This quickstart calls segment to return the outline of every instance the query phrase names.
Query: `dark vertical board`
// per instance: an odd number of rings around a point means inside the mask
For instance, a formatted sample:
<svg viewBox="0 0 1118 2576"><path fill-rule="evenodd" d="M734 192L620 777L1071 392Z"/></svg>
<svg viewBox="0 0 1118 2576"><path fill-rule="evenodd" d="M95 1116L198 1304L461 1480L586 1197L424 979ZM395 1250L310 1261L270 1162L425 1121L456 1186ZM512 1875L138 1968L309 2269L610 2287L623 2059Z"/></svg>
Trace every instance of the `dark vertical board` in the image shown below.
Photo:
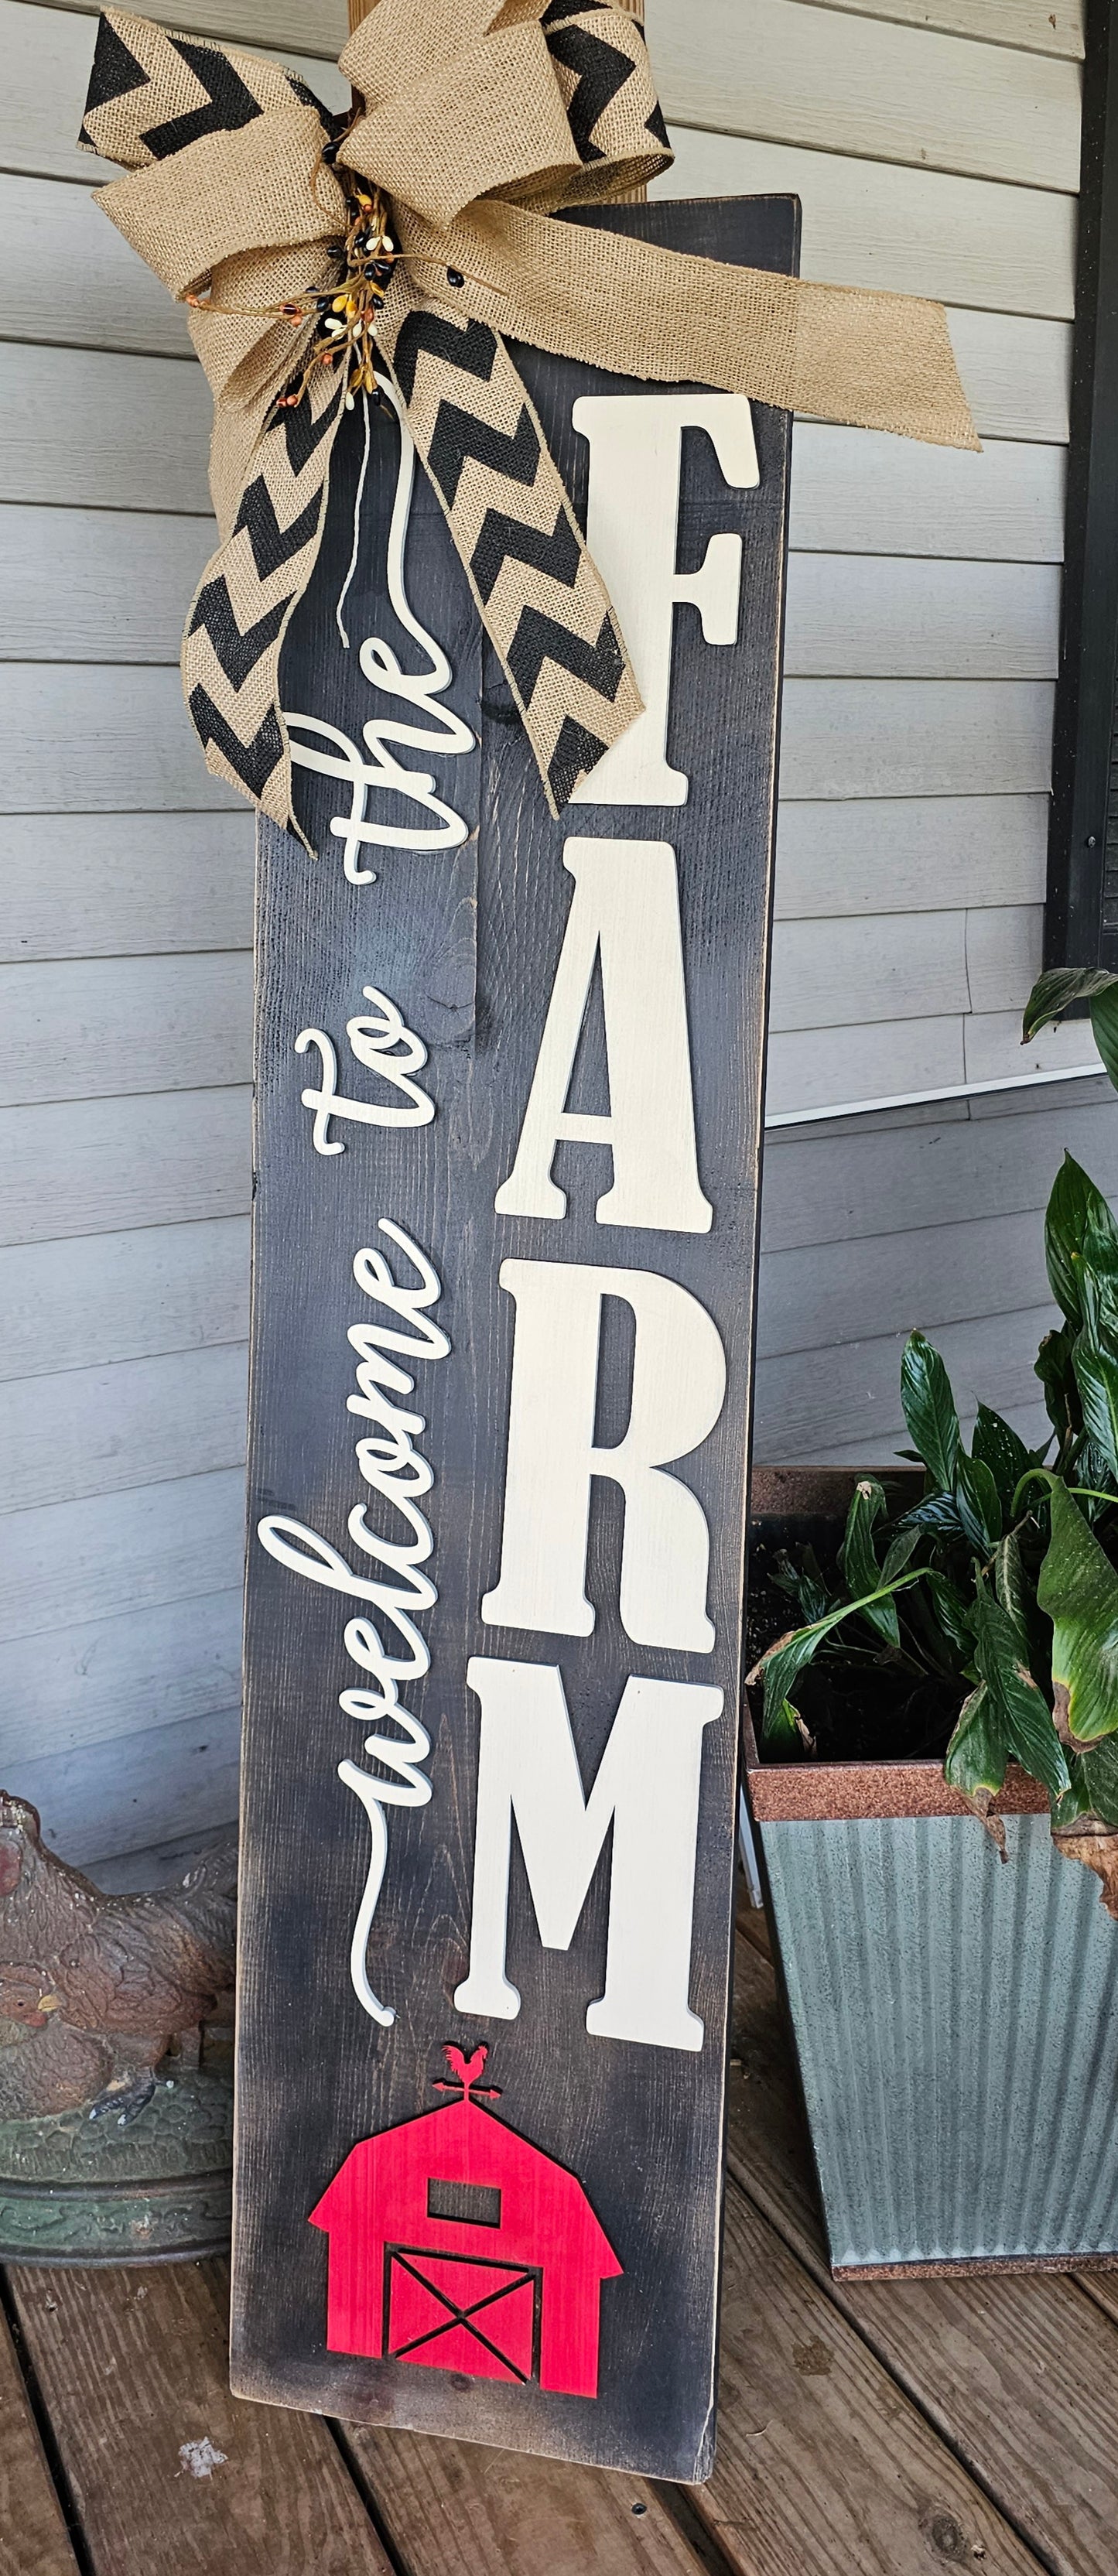
<svg viewBox="0 0 1118 2576"><path fill-rule="evenodd" d="M1055 706L1044 964L1118 968L1118 780L1114 771L1118 739L1118 495L1113 466L1118 410L1118 42L1110 0L1089 0L1084 64L1082 154L1059 672Z"/></svg>
<svg viewBox="0 0 1118 2576"><path fill-rule="evenodd" d="M472 826L457 851L364 853L377 882L349 885L329 822L347 796L299 771L300 810L320 855L263 826L258 887L257 1131L233 2385L244 2395L683 2479L711 2465L748 1417L789 422L754 405L758 488L728 489L707 436L684 433L677 568L700 567L712 532L741 529L743 558L737 645L707 646L693 606L676 611L667 755L691 775L688 802L672 809L574 805L552 822L502 674L484 642L431 489L418 480L405 562L412 610L445 647L455 674L443 700L478 730L480 757L400 752ZM727 1355L727 1396L714 1431L681 1467L709 1522L712 1654L634 1646L618 1617L621 1493L596 1478L586 1588L598 1614L592 1636L540 1635L483 1625L479 1606L499 1570L514 1309L497 1276L507 1258L657 1271L687 1287L715 1319ZM463 2019L452 2000L468 1966L480 1708L464 1677L472 1654L560 1667L584 1784L592 1780L629 1675L720 1686L724 1712L704 1735L689 2001L706 2026L700 2051L588 2036L585 2009L601 1992L610 1881L608 1841L569 1949L543 1949L514 1839L506 1968L523 1998L518 2019ZM598 2395L327 2349L327 2241L308 2218L356 2144L447 2104L442 2046L482 2042L501 2098L471 2115L506 2126L579 2182L622 2270L601 2282ZM611 1169L601 1146L560 1143L553 1175L569 1199L564 1220L497 1217L493 1199L515 1156L571 898L563 844L575 836L669 840L677 854L700 1178L716 1214L706 1235L598 1226L594 1211ZM361 1565L346 1526L364 1492L371 1527L402 1529L363 1489L354 1454L352 1324L383 1319L355 1287L352 1262L385 1217L403 1227L436 1266L450 1355L415 1364L438 1601L419 1616L431 1670L399 1695L430 1736L431 1803L388 1810L389 1860L367 1954L371 1983L398 2016L383 2030L355 1999L347 1962L370 1842L363 1809L336 1771L363 1743L338 1694L362 1680L342 1641L356 1602L277 1563L253 1535L262 1514L290 1514ZM333 611L350 553L362 434L358 414L340 452L321 560L285 647L284 704L358 734L377 706L356 662L361 638L379 635L413 671L419 659L384 593L385 524L395 478L395 426L374 419L357 572L345 610L355 649L341 653ZM316 1154L301 1094L320 1062L293 1042L310 1025L332 1037L342 1093L395 1098L351 1062L344 1034L368 984L388 994L430 1051L419 1080L437 1104L433 1123L412 1130L335 1125L345 1153ZM669 246L788 271L797 259L794 200L620 208L599 219ZM570 427L575 396L649 390L521 348L517 360L580 515L585 511L587 445ZM597 1440L622 1439L630 1400L626 1307L606 1300ZM599 996L592 992L569 1105L586 1113L607 1108ZM516 2156L502 2139L481 2185L507 2184ZM389 2211L381 2234L417 2246Z"/></svg>

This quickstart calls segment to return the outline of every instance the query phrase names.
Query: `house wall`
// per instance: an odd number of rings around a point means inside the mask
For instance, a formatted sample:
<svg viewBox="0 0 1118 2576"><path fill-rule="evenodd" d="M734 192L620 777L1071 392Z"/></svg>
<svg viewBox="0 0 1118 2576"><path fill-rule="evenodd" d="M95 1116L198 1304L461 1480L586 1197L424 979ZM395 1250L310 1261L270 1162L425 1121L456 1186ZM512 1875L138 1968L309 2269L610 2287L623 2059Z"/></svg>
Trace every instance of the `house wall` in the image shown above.
<svg viewBox="0 0 1118 2576"><path fill-rule="evenodd" d="M898 1339L915 1320L934 1330L968 1403L979 1391L1030 1429L1038 1418L1029 1360L1046 1312L1038 1214L1065 1143L1118 1190L1118 1117L1106 1084L1091 1079L833 1118L826 1111L1089 1062L1082 1026L1021 1055L1017 1018L1039 957L1072 303L1080 11L1039 0L648 0L649 41L678 156L668 194L796 189L804 201L804 274L942 296L984 443L982 456L953 455L809 421L795 435L784 730L757 1399L759 1455L782 1458L887 1456L899 1437ZM182 613L212 540L205 475L209 399L178 312L88 199L102 168L74 150L95 30L89 11L0 0L0 541L7 851L0 916L0 1442L7 1465L0 1558L0 1778L39 1800L49 1832L73 1857L140 1871L150 1847L203 1833L235 1809L249 1152L251 817L204 771L181 705L175 658ZM321 60L344 39L343 11L325 0L186 0L150 14L287 54L328 94Z"/></svg>

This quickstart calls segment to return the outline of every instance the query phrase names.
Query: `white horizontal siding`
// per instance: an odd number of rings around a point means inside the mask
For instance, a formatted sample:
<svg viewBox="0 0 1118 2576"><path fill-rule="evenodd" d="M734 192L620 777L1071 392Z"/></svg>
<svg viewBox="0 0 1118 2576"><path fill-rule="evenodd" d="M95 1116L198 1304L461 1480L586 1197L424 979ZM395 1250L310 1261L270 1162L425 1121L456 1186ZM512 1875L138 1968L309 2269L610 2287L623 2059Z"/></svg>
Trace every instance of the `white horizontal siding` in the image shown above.
<svg viewBox="0 0 1118 2576"><path fill-rule="evenodd" d="M0 915L0 961L247 948L252 938L253 817L241 803L229 815L153 814L71 815L64 835L53 835L49 866L44 866L42 825L36 815L4 816L0 823L4 900Z"/></svg>
<svg viewBox="0 0 1118 2576"><path fill-rule="evenodd" d="M166 1725L132 1736L23 1762L20 1769L21 1791L39 1808L44 1839L80 1867L110 1848L117 1854L176 1835L200 1834L233 1821L237 1807L239 1759L239 1706L213 1716Z"/></svg>
<svg viewBox="0 0 1118 2576"><path fill-rule="evenodd" d="M87 1369L69 1368L56 1374L0 1384L0 1450L6 1465L0 1492L0 1512L48 1503L68 1503L87 1495L99 1497L175 1477L201 1475L243 1464L245 1449L246 1363L244 1345L225 1344Z"/></svg>
<svg viewBox="0 0 1118 2576"><path fill-rule="evenodd" d="M1008 1287L1028 1308L1042 1307L1047 1294L1042 1229L1032 1208L1026 1212L902 1230L814 1247L809 1265L799 1250L767 1253L762 1263L757 1324L757 1356L764 1361L819 1348L821 1326L825 1326L827 1350L864 1341L868 1326L872 1337L905 1335L917 1325L930 1334L961 1320L1004 1314ZM959 1318L961 1285L968 1309L968 1318Z"/></svg>
<svg viewBox="0 0 1118 2576"><path fill-rule="evenodd" d="M1084 50L1084 0L1060 0L1059 7L1048 7L1048 0L821 0L821 5L847 9L857 5L861 13L1002 44L1079 60Z"/></svg>
<svg viewBox="0 0 1118 2576"><path fill-rule="evenodd" d="M1005 907L1041 904L1045 891L1048 796L1016 793L990 796L908 798L785 803L779 808L775 901L777 921L849 915L861 917L985 905Z"/></svg>
<svg viewBox="0 0 1118 2576"><path fill-rule="evenodd" d="M0 1373L25 1382L66 1371L81 1372L100 1364L244 1341L247 1334L249 1231L247 1217L233 1216L148 1226L86 1236L79 1246L65 1238L0 1247Z"/></svg>
<svg viewBox="0 0 1118 2576"><path fill-rule="evenodd" d="M766 1145L764 1224L765 1250L811 1257L821 1244L861 1242L868 1247L881 1235L954 1227L961 1300L966 1294L966 1238L972 1221L1042 1209L1065 1150L1090 1171L1107 1196L1118 1196L1118 1110L1111 1094L1081 1106L1073 1090L1042 1099L1020 1094L1017 1102L961 1102L887 1118L775 1135ZM873 1330L873 1265L869 1249L863 1255L867 1327ZM817 1348L828 1345L828 1319L822 1307L817 1316ZM919 1313L919 1269L914 1257L912 1317Z"/></svg>
<svg viewBox="0 0 1118 2576"><path fill-rule="evenodd" d="M35 1759L45 1759L89 1745L221 1713L240 1701L242 1596L240 1583L222 1592L172 1601L105 1618L73 1622L0 1644L0 1777L12 1777L33 1746Z"/></svg>
<svg viewBox="0 0 1118 2576"><path fill-rule="evenodd" d="M250 1092L247 1086L39 1105L0 1111L0 1245L79 1238L96 1232L244 1213L251 1201Z"/></svg>
<svg viewBox="0 0 1118 2576"><path fill-rule="evenodd" d="M1063 549L1064 450L1052 444L991 441L980 454L925 446L879 433L813 423L799 423L794 433L789 542L795 549L1060 563Z"/></svg>
<svg viewBox="0 0 1118 2576"><path fill-rule="evenodd" d="M212 509L205 466L213 404L201 369L193 362L26 345L0 345L0 500L67 506L102 506L139 511L193 511L208 518Z"/></svg>
<svg viewBox="0 0 1118 2576"><path fill-rule="evenodd" d="M42 578L57 531L57 513L50 507L0 505L0 660L177 663L184 616L218 536L213 522L202 517L75 509L68 515L65 583L57 585Z"/></svg>
<svg viewBox="0 0 1118 2576"><path fill-rule="evenodd" d="M67 1501L11 1513L5 1522L0 1560L0 1644L142 1608L209 1595L227 1588L230 1569L240 1570L243 1547L244 1473L237 1468L161 1482L103 1497L94 1509L85 1501Z"/></svg>
<svg viewBox="0 0 1118 2576"><path fill-rule="evenodd" d="M788 676L1053 678L1058 668L1060 573L1057 565L1028 563L949 562L919 558L802 553L792 555L789 562L784 667Z"/></svg>
<svg viewBox="0 0 1118 2576"><path fill-rule="evenodd" d="M1065 192L1078 186L1080 77L1075 64L792 0L690 0L683 10L672 0L650 0L645 14L650 50L667 113L683 124Z"/></svg>
<svg viewBox="0 0 1118 2576"><path fill-rule="evenodd" d="M0 967L0 1105L167 1091L246 1082L251 1078L251 961L248 954L204 953L166 957L100 958Z"/></svg>
<svg viewBox="0 0 1118 2576"><path fill-rule="evenodd" d="M894 1334L759 1363L756 1384L759 1455L772 1455L770 1424L779 1426L780 1460L813 1459L865 1441L864 1459L884 1462L907 1439L899 1399L899 1344ZM984 1318L970 1317L938 1326L935 1341L954 1382L960 1414L972 1421L979 1401L1011 1416L1018 1409L1041 1336L1051 1325L1051 1308L1047 1301L1032 1309ZM913 1321L921 1322L918 1301Z"/></svg>

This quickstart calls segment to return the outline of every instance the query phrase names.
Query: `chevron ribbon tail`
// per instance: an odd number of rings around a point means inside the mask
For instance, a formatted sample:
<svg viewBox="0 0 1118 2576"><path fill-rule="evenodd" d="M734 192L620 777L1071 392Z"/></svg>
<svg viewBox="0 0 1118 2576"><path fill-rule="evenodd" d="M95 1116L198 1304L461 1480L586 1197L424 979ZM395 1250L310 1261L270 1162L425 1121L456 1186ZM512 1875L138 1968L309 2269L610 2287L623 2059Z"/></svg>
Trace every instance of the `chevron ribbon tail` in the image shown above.
<svg viewBox="0 0 1118 2576"><path fill-rule="evenodd" d="M513 691L538 765L550 811L557 817L580 781L641 711L642 704L607 591L589 553L525 387L500 336L481 321L458 318L417 300L393 329L382 332L382 342L415 442L443 509L478 609Z"/></svg>
<svg viewBox="0 0 1118 2576"><path fill-rule="evenodd" d="M310 579L319 546L333 442L341 418L344 387L320 370L299 409L282 413L258 444L259 468L246 485L232 534L207 565L189 614L182 652L183 690L211 772L237 788L284 828L297 829L293 816L290 751L280 715L280 660L287 624Z"/></svg>

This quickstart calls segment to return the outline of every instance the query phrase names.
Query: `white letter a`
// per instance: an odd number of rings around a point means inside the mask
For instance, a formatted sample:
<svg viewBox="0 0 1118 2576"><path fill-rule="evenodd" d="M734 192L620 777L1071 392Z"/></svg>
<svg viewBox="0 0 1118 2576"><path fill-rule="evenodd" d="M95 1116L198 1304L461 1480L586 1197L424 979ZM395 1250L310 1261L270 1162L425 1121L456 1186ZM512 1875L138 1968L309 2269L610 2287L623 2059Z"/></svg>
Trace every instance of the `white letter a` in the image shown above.
<svg viewBox="0 0 1118 2576"><path fill-rule="evenodd" d="M612 1147L614 1186L596 1202L598 1223L703 1234L710 1229L713 1211L699 1183L675 853L669 843L573 837L564 846L564 865L576 883L514 1167L495 1195L495 1210L502 1215L562 1218L567 1196L549 1177L555 1148L561 1139ZM611 1108L608 1116L570 1112L566 1105L596 957L600 956Z"/></svg>

